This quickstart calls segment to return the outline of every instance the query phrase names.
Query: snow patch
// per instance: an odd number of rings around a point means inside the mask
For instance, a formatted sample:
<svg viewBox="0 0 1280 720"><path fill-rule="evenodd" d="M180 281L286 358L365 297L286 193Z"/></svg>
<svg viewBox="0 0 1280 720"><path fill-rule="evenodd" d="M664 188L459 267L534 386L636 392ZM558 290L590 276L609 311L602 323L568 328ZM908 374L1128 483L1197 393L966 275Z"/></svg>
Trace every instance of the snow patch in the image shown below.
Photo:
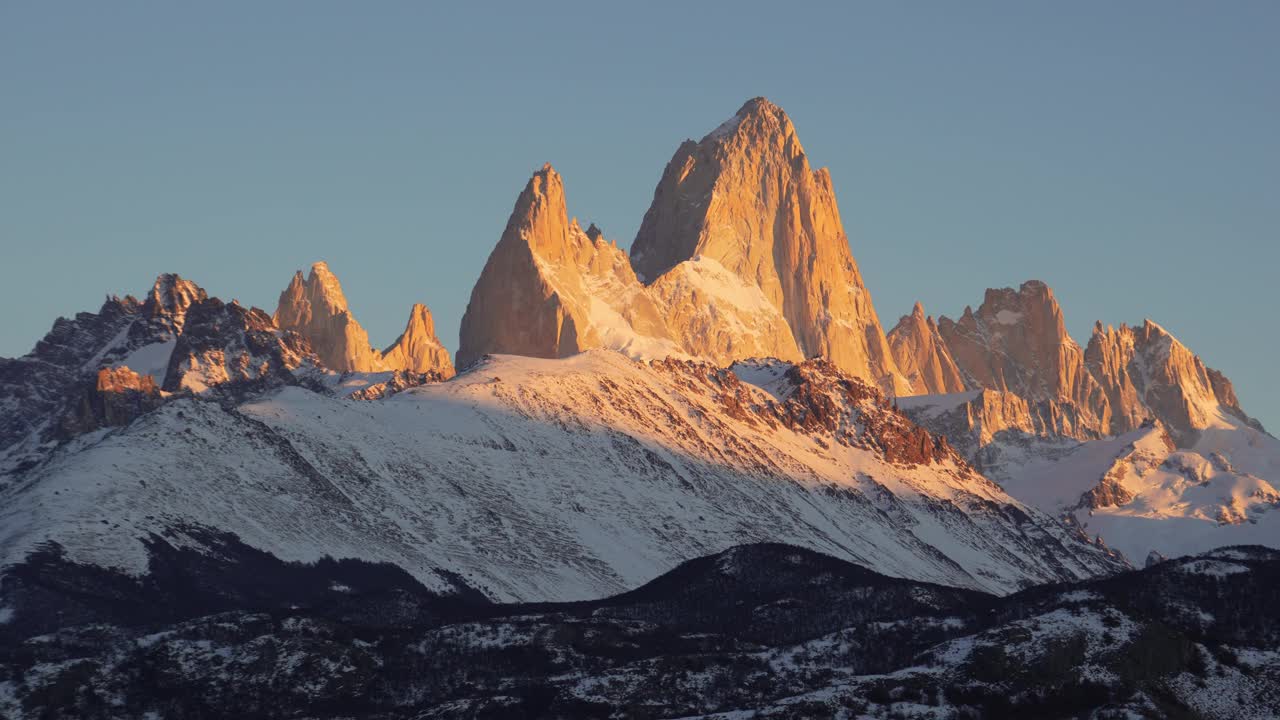
<svg viewBox="0 0 1280 720"><path fill-rule="evenodd" d="M140 375L151 375L159 386L163 384L172 353L176 344L176 339L171 339L166 341L145 345L135 350L123 359L112 364L112 367L125 367Z"/></svg>
<svg viewBox="0 0 1280 720"><path fill-rule="evenodd" d="M995 319L997 323L1004 325L1013 325L1020 321L1024 314L1018 312L1005 309L1002 309L996 313Z"/></svg>

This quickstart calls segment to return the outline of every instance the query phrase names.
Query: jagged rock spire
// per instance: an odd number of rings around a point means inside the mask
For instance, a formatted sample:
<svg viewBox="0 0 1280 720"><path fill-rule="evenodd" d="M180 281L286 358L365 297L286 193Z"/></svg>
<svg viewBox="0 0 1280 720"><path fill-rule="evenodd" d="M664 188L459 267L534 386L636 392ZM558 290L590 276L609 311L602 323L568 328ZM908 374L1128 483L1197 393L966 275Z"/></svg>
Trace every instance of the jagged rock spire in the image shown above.
<svg viewBox="0 0 1280 720"><path fill-rule="evenodd" d="M936 325L968 386L1012 392L1033 404L1042 403L1041 412L1052 419L1048 424L1060 432L1079 437L1093 437L1108 434L1110 426L1110 407L1103 390L1085 368L1082 348L1066 332L1062 311L1051 289L1041 280L1029 280L1016 288L988 289L977 312L968 307L958 321L942 316Z"/></svg>
<svg viewBox="0 0 1280 720"><path fill-rule="evenodd" d="M667 166L632 248L632 263L638 274L650 283L681 262L697 257L710 258L747 283L758 287L789 324L796 345L805 356L825 356L842 369L904 395L911 387L901 377L852 254L840 219L830 175L826 169L812 170L791 122L781 108L763 98L755 98L700 141L683 142Z"/></svg>
<svg viewBox="0 0 1280 720"><path fill-rule="evenodd" d="M388 350L391 358L371 347L367 333L351 313L339 280L326 263L321 261L313 264L307 277L297 270L288 286L281 294L274 319L279 329L296 331L309 341L313 350L325 367L338 372L375 372L387 370L434 371L446 376L454 374L447 353L436 338L430 313L424 305L414 305L405 331Z"/></svg>
<svg viewBox="0 0 1280 720"><path fill-rule="evenodd" d="M1229 379L1207 366L1164 328L1149 319L1137 327L1122 325L1118 328L1096 323L1087 348L1083 349L1067 334L1061 308L1049 286L1033 279L1016 288L988 289L977 311L968 306L958 321L940 317L936 328L944 350L950 353L967 387L981 388L1017 398L1025 407L992 404L993 396L983 396L984 407L969 412L984 415L980 424L987 430L1010 425L1039 433L1085 439L1130 432L1155 419L1164 425L1180 448L1194 445L1205 427L1239 423L1261 430L1261 426L1242 411ZM906 342L920 335L919 310L910 318L904 318L889 336L901 365L912 370L928 362L931 353L923 344Z"/></svg>
<svg viewBox="0 0 1280 720"><path fill-rule="evenodd" d="M915 394L939 394L959 392L966 389L964 381L932 317L926 315L922 304L917 301L910 315L903 316L887 336L898 368L912 385Z"/></svg>
<svg viewBox="0 0 1280 720"><path fill-rule="evenodd" d="M647 287L639 282L625 253L593 224L584 232L576 219L568 218L562 179L548 164L533 175L517 201L506 228L474 288L462 322L458 364L464 367L485 353L506 353L550 358L567 356L589 348L608 347L638 358L690 355L724 363L748 357L773 356L797 361L802 358L779 311L755 288L707 257L681 263Z"/></svg>
<svg viewBox="0 0 1280 720"><path fill-rule="evenodd" d="M436 372L445 377L454 376L454 370L449 353L440 342L435 333L434 322L429 309L424 304L413 304L405 331L383 353L383 364L390 369L400 369L418 373Z"/></svg>
<svg viewBox="0 0 1280 720"><path fill-rule="evenodd" d="M315 262L305 280L300 270L296 272L288 287L282 292L274 318L277 325L282 329L295 331L309 340L315 353L326 367L339 372L349 371L370 372L382 369L378 354L370 345L367 333L350 312L339 281L325 262Z"/></svg>
<svg viewBox="0 0 1280 720"><path fill-rule="evenodd" d="M172 273L166 273L158 276L143 304L143 314L150 318L163 317L170 318L176 332L181 332L186 312L193 304L206 300L208 296L204 290L192 282Z"/></svg>
<svg viewBox="0 0 1280 720"><path fill-rule="evenodd" d="M1223 415L1233 417L1256 429L1261 429L1260 425L1245 414L1240 406L1231 383L1223 374L1206 366L1204 362L1163 327L1148 319L1140 326L1103 327L1097 323L1084 355L1087 367L1105 390L1113 410L1113 433L1120 433L1137 428L1150 417L1158 418L1167 428L1180 447L1192 446L1199 437L1199 431L1221 420Z"/></svg>
<svg viewBox="0 0 1280 720"><path fill-rule="evenodd" d="M571 355L581 350L579 330L585 319L569 294L579 288L561 288L550 275L550 265L571 270L570 229L561 177L548 162L531 177L517 200L501 238L491 254L473 290L461 323L457 364L463 368L486 353L505 353L551 358ZM576 278L568 275L560 285L571 284Z"/></svg>

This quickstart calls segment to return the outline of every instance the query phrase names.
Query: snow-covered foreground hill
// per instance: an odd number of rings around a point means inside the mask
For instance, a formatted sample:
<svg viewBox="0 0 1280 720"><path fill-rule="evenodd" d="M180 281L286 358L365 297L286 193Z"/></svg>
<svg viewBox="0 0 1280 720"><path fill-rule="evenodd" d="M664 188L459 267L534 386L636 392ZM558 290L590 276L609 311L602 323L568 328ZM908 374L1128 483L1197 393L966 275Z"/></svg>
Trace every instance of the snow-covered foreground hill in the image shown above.
<svg viewBox="0 0 1280 720"><path fill-rule="evenodd" d="M395 563L437 591L455 589L457 577L496 600L576 599L602 596L644 582L690 558L749 542L786 542L842 557L893 576L1003 593L1031 584L1098 576L1123 565L1048 516L1016 501L886 404L877 391L818 360L795 366L757 362L738 369L759 388L711 365L676 361L641 364L610 351L594 351L558 361L496 355L449 382L419 386L373 402L347 398L362 376L329 380L329 388L287 386L236 401L197 396L172 398L123 428L98 430L70 440L41 463L0 480L0 552L8 566L50 542L60 544L69 560L145 572L144 539L165 532L173 543L199 546L199 532L183 537L182 528L205 528L230 533L285 560L314 560L326 555Z"/></svg>

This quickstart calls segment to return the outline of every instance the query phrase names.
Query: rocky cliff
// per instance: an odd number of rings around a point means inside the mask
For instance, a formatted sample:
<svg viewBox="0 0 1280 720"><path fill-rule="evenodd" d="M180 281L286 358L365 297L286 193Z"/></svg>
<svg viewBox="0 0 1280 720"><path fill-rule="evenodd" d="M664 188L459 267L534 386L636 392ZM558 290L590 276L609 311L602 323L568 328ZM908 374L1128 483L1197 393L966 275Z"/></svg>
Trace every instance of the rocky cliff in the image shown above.
<svg viewBox="0 0 1280 720"><path fill-rule="evenodd" d="M226 303L217 298L207 298L189 308L185 327L172 350L165 376L163 389L169 392L187 391L199 394L223 386L250 382L259 385L283 385L293 382L293 371L316 362L311 347L304 337L292 331L279 331L271 317L259 308L245 308L236 302Z"/></svg>
<svg viewBox="0 0 1280 720"><path fill-rule="evenodd" d="M316 354L325 366L336 371L374 372L382 369L381 356L371 346L366 332L350 312L341 284L325 262L315 262L306 278L299 270L294 276L287 288L281 293L274 317L275 324L282 329L294 331L307 338Z"/></svg>
<svg viewBox="0 0 1280 720"><path fill-rule="evenodd" d="M388 369L405 371L415 373L437 373L444 378L451 377L455 371L449 353L440 342L435 333L434 321L429 309L424 304L416 304L412 307L405 331L382 354L382 364Z"/></svg>
<svg viewBox="0 0 1280 720"><path fill-rule="evenodd" d="M958 381L946 372L951 359L959 372L959 387L989 391L966 402L963 414L970 422L950 421L952 431L962 427L968 438L950 437L960 447L981 447L1008 430L1031 436L1085 440L1127 433L1156 418L1166 427L1180 448L1193 446L1204 428L1237 424L1259 430L1261 426L1243 412L1229 379L1211 368L1157 323L1147 320L1140 326L1105 327L1099 322L1084 350L1066 332L1061 309L1051 289L1040 281L1028 281L1017 288L989 289L977 311L967 307L959 320L940 317L934 333L921 308L903 318L889 335L896 359L923 396L956 392ZM913 402L912 407L957 407L954 402L925 400Z"/></svg>
<svg viewBox="0 0 1280 720"><path fill-rule="evenodd" d="M1230 381L1218 371L1208 368L1203 361L1162 327L1148 319L1141 326L1133 327L1123 324L1118 328L1097 324L1085 352L1086 364L1106 392L1113 411L1112 434L1119 434L1138 428L1148 418L1158 418L1167 428L1180 447L1189 447L1197 441L1200 431L1227 415L1254 427L1261 427L1245 415L1239 404Z"/></svg>
<svg viewBox="0 0 1280 720"><path fill-rule="evenodd" d="M1083 351L1066 331L1061 310L1050 288L1041 281L1024 282L1018 289L989 289L977 312L967 307L958 321L943 316L938 323L939 332L969 386L1011 392L1041 407L1039 414L1053 420L1057 434L1080 438L1097 437L1107 433L1110 427L1110 409L1105 393L1085 367Z"/></svg>
<svg viewBox="0 0 1280 720"><path fill-rule="evenodd" d="M566 357L598 344L598 332L591 332L592 297L582 279L583 269L601 280L601 291L635 283L634 276L622 260L621 251L607 245L599 236L590 239L567 215L563 179L549 163L531 177L516 202L505 229L477 281L461 323L458 365L464 368L487 353L504 353L546 358Z"/></svg>
<svg viewBox="0 0 1280 720"><path fill-rule="evenodd" d="M433 318L425 305L413 305L405 331L386 351L380 352L371 346L367 333L351 312L339 281L326 262L315 262L305 278L301 271L296 272L289 285L281 294L273 320L280 329L294 331L308 340L315 353L325 367L338 372L374 372L400 370L418 373L431 372L447 377L454 372L448 353L435 335Z"/></svg>
<svg viewBox="0 0 1280 720"><path fill-rule="evenodd" d="M713 260L747 284L756 287L786 320L799 353L805 357L824 356L848 372L905 395L910 385L900 376L843 230L829 171L812 169L792 123L782 109L762 97L748 101L735 115L699 141L683 142L666 168L632 247L632 265L645 282L652 283L681 263L698 257Z"/></svg>
<svg viewBox="0 0 1280 720"><path fill-rule="evenodd" d="M887 336L896 364L913 389L913 394L942 394L959 392L967 389L964 380L932 316L926 316L922 305L916 302L911 315L903 316Z"/></svg>
<svg viewBox="0 0 1280 720"><path fill-rule="evenodd" d="M563 179L549 164L534 174L518 199L507 226L475 286L462 323L458 362L463 368L489 352L548 358L563 357L594 348L615 349L634 358L695 356L726 364L736 359L767 355L796 361L801 358L784 318L760 291L709 258L696 258L679 263L647 287L639 281L625 252L592 225L585 231L567 213Z"/></svg>

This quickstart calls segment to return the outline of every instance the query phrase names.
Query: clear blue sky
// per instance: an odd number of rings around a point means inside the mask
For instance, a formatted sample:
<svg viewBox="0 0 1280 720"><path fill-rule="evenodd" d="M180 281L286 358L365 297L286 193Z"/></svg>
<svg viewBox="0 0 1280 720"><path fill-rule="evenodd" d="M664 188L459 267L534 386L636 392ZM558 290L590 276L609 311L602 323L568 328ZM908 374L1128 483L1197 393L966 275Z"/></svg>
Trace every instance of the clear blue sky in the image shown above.
<svg viewBox="0 0 1280 720"><path fill-rule="evenodd" d="M793 7L783 3L537 3L445 8L434 2L0 3L0 355L25 354L58 315L97 309L105 293L141 293L161 271L177 271L217 295L270 309L294 270L325 258L342 280L353 309L379 347L396 337L413 302L427 302L450 349L472 285L530 172L551 160L565 177L571 212L629 245L665 164L681 140L708 132L752 96L765 95L789 111L815 166L830 166L851 242L886 328L920 299L930 313L955 316L991 287L1039 277L1056 289L1076 339L1083 343L1095 318L1111 324L1153 317L1235 380L1246 410L1280 429L1277 306L1280 258L1280 2L891 3Z"/></svg>

